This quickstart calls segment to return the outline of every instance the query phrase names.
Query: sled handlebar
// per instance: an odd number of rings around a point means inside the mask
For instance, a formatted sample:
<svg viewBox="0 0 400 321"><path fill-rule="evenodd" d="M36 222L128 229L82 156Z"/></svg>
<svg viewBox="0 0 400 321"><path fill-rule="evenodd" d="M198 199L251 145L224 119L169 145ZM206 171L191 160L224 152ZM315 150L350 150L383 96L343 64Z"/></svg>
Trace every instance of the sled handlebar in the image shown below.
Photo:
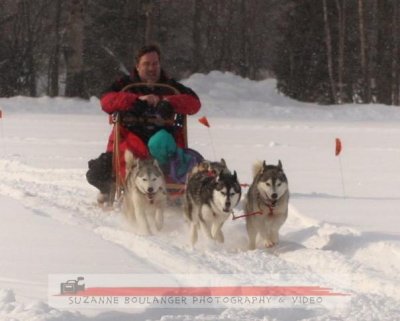
<svg viewBox="0 0 400 321"><path fill-rule="evenodd" d="M158 83L150 84L141 82L139 83L133 83L126 86L121 90L123 92L128 90L132 88L139 87L149 87L153 88L156 87L161 88L165 88L169 89L175 94L180 94L180 91L174 87L170 85L162 83Z"/></svg>
<svg viewBox="0 0 400 321"><path fill-rule="evenodd" d="M175 126L175 119L162 119L156 116L140 117L129 116L124 118L124 122L133 123L151 124L159 126ZM173 94L180 94L180 91L174 87L170 85L162 83L158 83L150 84L142 82L134 83L126 85L128 86L123 87L121 91L123 92L127 91L132 88L143 87L152 87L165 88L170 89ZM112 116L112 123L121 120L121 117L116 117Z"/></svg>

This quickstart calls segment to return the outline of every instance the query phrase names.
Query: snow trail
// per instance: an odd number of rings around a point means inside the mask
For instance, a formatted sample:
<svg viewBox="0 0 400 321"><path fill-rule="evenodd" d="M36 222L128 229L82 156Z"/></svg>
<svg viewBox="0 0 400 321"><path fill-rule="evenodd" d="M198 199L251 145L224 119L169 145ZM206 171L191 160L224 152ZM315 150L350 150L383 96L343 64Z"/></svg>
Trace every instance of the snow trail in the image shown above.
<svg viewBox="0 0 400 321"><path fill-rule="evenodd" d="M351 304L343 309L333 310L308 308L192 310L155 310L133 311L137 320L267 320L282 321L383 320L394 321L400 319L400 244L398 208L400 204L398 165L400 151L398 147L400 110L394 107L370 105L322 106L294 102L277 94L272 80L257 83L228 74L212 73L208 75L194 75L187 82L200 96L204 106L200 114L208 116L218 157L225 157L230 168L237 170L241 182L250 183L251 167L255 160L264 159L269 163L276 163L280 158L289 179L291 194L289 218L281 230L281 243L276 248L247 251L247 238L244 220L229 221L224 225L225 245L216 244L201 237L195 249L189 247L187 226L179 208L168 209L164 229L156 235L146 237L133 234L127 226L118 210L104 212L94 204L96 192L85 180L87 161L102 152L110 130L106 115L100 113L97 98L87 102L79 100L19 97L0 100L4 114L0 147L0 195L21 203L28 211L15 213L20 220L28 215L41 217L58 224L47 224L63 237L72 229L80 229L93 240L97 238L103 242L92 241L93 247L108 244L110 258L118 248L121 271L137 273L149 270L167 274L188 273L230 274L234 278L246 274L265 274L296 275L300 281L309 282L314 281L335 285L337 274L350 277L350 284L344 288L351 296ZM113 311L82 314L54 309L44 303L45 299L35 295L27 302L21 302L20 287L43 287L38 277L24 277L16 273L15 277L0 276L0 283L12 289L0 289L0 320L132 320L132 313ZM191 146L213 160L209 138L203 127L192 117L190 124L189 138ZM333 155L333 140L340 134L344 146L342 157L347 199L342 198L337 162ZM21 263L6 262L20 272L29 259L16 256ZM17 231L9 231L8 237L21 243L26 254L30 245L11 237ZM77 257L91 251L85 249L77 252ZM63 244L66 252L77 248ZM5 201L6 210L13 210ZM12 245L2 244L4 250Z"/></svg>
<svg viewBox="0 0 400 321"><path fill-rule="evenodd" d="M164 273L188 273L231 274L234 279L235 275L271 273L288 274L302 276L305 282L319 280L327 282L326 276L337 273L351 276L351 287L346 290L352 293L352 304L368 303L368 314L373 314L378 307L381 314L383 308L389 315L399 311L394 309L392 298L400 302L400 280L393 266L391 270L385 265L377 266L367 258L373 256L377 261L384 259L389 251L396 257L400 252L399 243L389 241L373 243L365 247L370 242L363 237L363 233L352 228L342 227L316 221L300 214L293 206L290 207L289 218L282 233L281 242L275 249L246 251L247 238L245 234L244 221L228 221L225 228L226 235L235 235L235 241L228 237L226 245L218 245L203 238L198 247L193 250L188 243L187 227L179 207L167 210L166 227L160 234L153 236L139 236L134 234L126 227L118 211L105 212L93 205L91 198L93 194L90 187L81 184L84 171L69 169L64 170L52 169L48 170L33 168L15 161L1 160L0 169L4 174L0 186L0 193L23 201L26 206L68 224L79 225L99 235L105 240L123 247ZM317 318L314 320L329 320Z"/></svg>

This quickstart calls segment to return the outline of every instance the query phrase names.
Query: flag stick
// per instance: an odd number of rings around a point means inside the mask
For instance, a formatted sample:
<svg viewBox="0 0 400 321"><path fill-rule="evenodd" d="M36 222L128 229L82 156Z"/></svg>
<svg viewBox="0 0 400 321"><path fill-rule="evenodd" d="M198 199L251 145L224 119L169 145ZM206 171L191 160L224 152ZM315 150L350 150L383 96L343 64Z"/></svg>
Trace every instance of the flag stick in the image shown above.
<svg viewBox="0 0 400 321"><path fill-rule="evenodd" d="M210 128L208 128L209 138L210 138L211 146L213 154L214 160L217 160L216 155L214 144L212 137Z"/></svg>
<svg viewBox="0 0 400 321"><path fill-rule="evenodd" d="M341 159L340 154L338 157L340 170L341 176L342 188L343 194L343 198L346 198L345 186L344 181L343 171Z"/></svg>
<svg viewBox="0 0 400 321"><path fill-rule="evenodd" d="M346 198L345 186L344 182L343 169L340 155L342 150L342 143L340 139L341 138L336 138L335 141L335 156L337 156L339 160L339 165L341 176L342 188L343 194L343 198Z"/></svg>
<svg viewBox="0 0 400 321"><path fill-rule="evenodd" d="M208 132L211 144L212 151L215 161L216 159L216 154L214 144L211 133L210 127L211 127L206 116L204 116L198 119L198 120L200 123L208 128Z"/></svg>
<svg viewBox="0 0 400 321"><path fill-rule="evenodd" d="M4 155L6 154L6 150L4 149L6 149L4 139L4 134L3 123L2 119L3 117L3 113L1 109L0 110L0 127L1 139L3 147Z"/></svg>

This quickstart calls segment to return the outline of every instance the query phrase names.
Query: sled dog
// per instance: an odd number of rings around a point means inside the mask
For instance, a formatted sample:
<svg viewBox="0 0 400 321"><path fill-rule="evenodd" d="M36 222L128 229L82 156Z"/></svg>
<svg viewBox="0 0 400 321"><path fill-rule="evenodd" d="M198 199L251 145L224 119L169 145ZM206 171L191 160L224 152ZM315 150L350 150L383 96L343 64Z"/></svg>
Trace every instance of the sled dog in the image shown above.
<svg viewBox="0 0 400 321"><path fill-rule="evenodd" d="M165 178L156 160L152 159L143 160L139 159L134 159L132 168L127 175L122 208L124 214L128 221L138 228L138 232L145 235L152 234L154 228L159 231L163 225L163 214L167 204L167 198Z"/></svg>
<svg viewBox="0 0 400 321"><path fill-rule="evenodd" d="M192 246L198 241L198 231L201 227L206 235L210 238L222 243L224 242L224 236L222 230L223 223L227 220L233 209L239 203L241 196L241 187L238 181L236 172L232 173L226 168L226 164L214 164L214 166L221 166L225 168L216 175L212 175L209 171L198 171L189 178L186 189L184 200L184 208L185 214L190 223L191 235L191 242Z"/></svg>
<svg viewBox="0 0 400 321"><path fill-rule="evenodd" d="M286 220L288 215L288 208L289 196L288 181L282 167L281 161L278 162L278 165L266 165L265 161L254 164L253 169L254 179L248 191L245 201L245 213L250 215L246 217L246 224L249 240L249 249L256 249L256 242L257 234L261 238L266 247L271 247L277 244L279 240L279 230Z"/></svg>
<svg viewBox="0 0 400 321"><path fill-rule="evenodd" d="M220 162L213 162L208 160L204 160L199 163L195 166L193 168L189 176L188 174L188 178L199 172L207 173L210 175L218 176L223 170L228 171L229 171L226 164L226 161L222 158Z"/></svg>

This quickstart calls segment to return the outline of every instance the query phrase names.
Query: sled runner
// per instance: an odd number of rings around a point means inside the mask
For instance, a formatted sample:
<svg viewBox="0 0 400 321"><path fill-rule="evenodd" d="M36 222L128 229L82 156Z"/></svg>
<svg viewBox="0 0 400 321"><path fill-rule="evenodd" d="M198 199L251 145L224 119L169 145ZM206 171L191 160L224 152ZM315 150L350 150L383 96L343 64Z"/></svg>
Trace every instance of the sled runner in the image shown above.
<svg viewBox="0 0 400 321"><path fill-rule="evenodd" d="M163 119L157 114L138 117L126 112L118 112L110 116L110 123L112 123L114 127L114 135L113 158L112 162L113 166L113 176L115 179L115 186L111 194L110 204L112 204L115 198L118 200L121 196L124 189L125 178L121 176L120 165L121 167L121 162L119 150L120 142L120 134L121 126L125 127L139 125L145 126L147 125L165 127L172 127L183 135L183 147L185 152L191 155L192 159L196 161L196 163L203 159L201 155L197 152L188 148L187 119L187 115L183 114L175 114L169 119ZM184 194L185 186L185 180L176 181L176 175L173 175L173 166L171 166L170 176L166 176L167 186L167 192L170 198L171 199L177 198ZM173 94L179 94L180 92L175 88L167 84L159 83L151 84L151 87L156 87L163 88ZM133 88L142 87L147 87L150 85L146 83L134 83L128 85L121 90L124 91L128 91Z"/></svg>

